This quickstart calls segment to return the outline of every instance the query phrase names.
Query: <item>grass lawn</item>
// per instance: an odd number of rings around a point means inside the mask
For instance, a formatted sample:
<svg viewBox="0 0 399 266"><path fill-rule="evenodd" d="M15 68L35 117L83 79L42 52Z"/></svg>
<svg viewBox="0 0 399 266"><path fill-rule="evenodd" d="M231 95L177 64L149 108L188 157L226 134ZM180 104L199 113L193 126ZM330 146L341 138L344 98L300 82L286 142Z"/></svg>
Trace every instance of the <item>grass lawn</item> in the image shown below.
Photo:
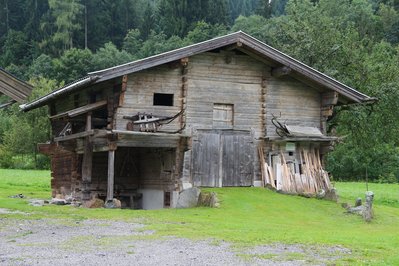
<svg viewBox="0 0 399 266"><path fill-rule="evenodd" d="M156 230L156 236L171 235L196 239L210 238L232 242L236 247L256 245L275 242L284 243L297 243L315 245L343 246L352 249L352 254L335 262L339 264L366 264L399 265L399 255L398 251L399 243L399 185L375 184L369 184L369 189L375 192L375 219L369 224L364 222L361 217L345 214L343 208L338 204L328 201L283 195L262 188L227 188L207 189L216 192L221 201L221 207L217 209L205 208L181 209L167 209L152 211L128 210L92 209L75 208L68 206L55 206L33 207L28 205L26 199L14 199L7 196L22 193L31 198L50 198L50 182L49 171L0 170L0 208L6 208L30 213L30 215L14 214L0 214L0 218L38 219L46 217L69 220L94 219L125 220L132 220L147 224L146 230ZM365 185L360 183L335 183L341 196L342 201L353 203L358 196L364 198Z"/></svg>

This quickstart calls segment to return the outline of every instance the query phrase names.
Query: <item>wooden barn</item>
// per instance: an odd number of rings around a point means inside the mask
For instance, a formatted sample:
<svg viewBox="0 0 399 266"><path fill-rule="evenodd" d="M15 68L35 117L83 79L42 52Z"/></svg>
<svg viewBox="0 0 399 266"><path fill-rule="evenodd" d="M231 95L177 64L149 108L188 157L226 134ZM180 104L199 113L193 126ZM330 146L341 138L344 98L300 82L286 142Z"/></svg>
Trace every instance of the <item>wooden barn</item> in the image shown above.
<svg viewBox="0 0 399 266"><path fill-rule="evenodd" d="M327 190L331 188L328 176L323 169L323 156L337 137L328 135L326 124L336 105L368 102L374 99L339 82L242 32L237 32L207 41L129 63L90 73L86 76L47 95L20 107L25 111L48 105L53 137L49 143L39 145L41 152L51 155L53 194L71 195L84 201L96 196L105 200L120 199L125 207L149 209L168 207L175 207L180 191L192 187L268 186L290 193L317 193L320 189Z"/></svg>
<svg viewBox="0 0 399 266"><path fill-rule="evenodd" d="M9 106L14 103L18 102L20 103L25 102L29 95L30 95L33 88L31 85L19 79L10 73L1 68L0 69L0 96L4 95L8 96L5 102L0 103L0 109Z"/></svg>

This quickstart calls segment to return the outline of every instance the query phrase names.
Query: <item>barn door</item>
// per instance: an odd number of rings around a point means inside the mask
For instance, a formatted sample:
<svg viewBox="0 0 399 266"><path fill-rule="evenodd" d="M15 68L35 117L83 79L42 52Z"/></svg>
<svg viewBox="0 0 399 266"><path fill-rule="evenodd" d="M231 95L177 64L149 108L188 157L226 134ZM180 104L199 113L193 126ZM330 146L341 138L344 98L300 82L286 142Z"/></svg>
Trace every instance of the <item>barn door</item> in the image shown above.
<svg viewBox="0 0 399 266"><path fill-rule="evenodd" d="M212 132L202 132L198 134L198 140L193 142L193 151L192 155L193 161L193 178L194 186L216 187L218 184L220 175L219 172L219 164L220 158L219 153L220 141L220 137L218 133Z"/></svg>
<svg viewBox="0 0 399 266"><path fill-rule="evenodd" d="M222 186L252 186L253 168L253 158L252 139L249 134L229 134L229 132L225 132L228 133L221 135L222 151L223 158L222 163Z"/></svg>
<svg viewBox="0 0 399 266"><path fill-rule="evenodd" d="M193 142L193 176L194 186L216 187L225 186L251 186L253 174L253 156L252 139L248 132L223 131L215 132L206 131L198 133L198 140Z"/></svg>

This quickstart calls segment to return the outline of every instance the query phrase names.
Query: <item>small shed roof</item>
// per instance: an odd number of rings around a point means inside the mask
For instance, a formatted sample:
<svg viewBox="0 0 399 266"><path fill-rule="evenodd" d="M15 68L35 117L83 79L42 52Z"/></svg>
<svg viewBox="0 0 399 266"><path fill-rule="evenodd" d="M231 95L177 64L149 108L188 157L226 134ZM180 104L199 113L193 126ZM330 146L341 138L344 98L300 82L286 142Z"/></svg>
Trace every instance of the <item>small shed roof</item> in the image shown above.
<svg viewBox="0 0 399 266"><path fill-rule="evenodd" d="M17 102L24 102L31 93L33 87L29 84L22 80L16 77L10 73L1 68L0 69L0 93L4 94L8 96L12 99Z"/></svg>
<svg viewBox="0 0 399 266"><path fill-rule="evenodd" d="M95 72L88 73L88 76L52 92L49 94L30 103L21 106L22 110L27 111L44 105L56 98L69 93L75 90L94 84L105 81L124 75L146 69L205 52L225 47L230 47L241 51L255 57L266 60L274 65L274 67L287 67L291 69L293 74L311 81L317 85L337 92L341 95L341 99L348 103L359 103L363 102L374 101L375 99L364 94L322 73L264 43L241 31L233 33L164 53Z"/></svg>

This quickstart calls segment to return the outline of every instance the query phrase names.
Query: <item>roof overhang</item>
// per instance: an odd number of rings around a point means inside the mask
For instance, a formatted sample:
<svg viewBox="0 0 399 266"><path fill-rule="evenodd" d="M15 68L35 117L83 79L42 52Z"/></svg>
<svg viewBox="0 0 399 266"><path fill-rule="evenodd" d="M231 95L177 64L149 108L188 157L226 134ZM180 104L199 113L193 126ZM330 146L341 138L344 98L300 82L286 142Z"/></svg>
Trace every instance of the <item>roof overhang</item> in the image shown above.
<svg viewBox="0 0 399 266"><path fill-rule="evenodd" d="M24 102L28 97L31 93L33 89L33 86L20 79L8 72L1 68L0 69L0 93L6 95L16 102Z"/></svg>
<svg viewBox="0 0 399 266"><path fill-rule="evenodd" d="M160 54L106 69L89 73L87 77L74 82L47 95L21 107L24 112L44 105L58 97L89 85L99 83L128 74L147 69L194 55L228 46L233 46L243 52L254 53L259 57L272 62L277 65L289 67L297 75L302 76L323 87L337 92L346 99L345 103L359 103L376 101L376 99L368 96L328 76L287 55L241 31L223 36Z"/></svg>
<svg viewBox="0 0 399 266"><path fill-rule="evenodd" d="M42 97L37 99L34 101L30 103L20 105L20 108L24 111L28 111L45 105L50 101L60 97L68 93L70 93L76 90L88 85L92 83L96 80L100 78L101 77L95 76L88 76L69 84Z"/></svg>

